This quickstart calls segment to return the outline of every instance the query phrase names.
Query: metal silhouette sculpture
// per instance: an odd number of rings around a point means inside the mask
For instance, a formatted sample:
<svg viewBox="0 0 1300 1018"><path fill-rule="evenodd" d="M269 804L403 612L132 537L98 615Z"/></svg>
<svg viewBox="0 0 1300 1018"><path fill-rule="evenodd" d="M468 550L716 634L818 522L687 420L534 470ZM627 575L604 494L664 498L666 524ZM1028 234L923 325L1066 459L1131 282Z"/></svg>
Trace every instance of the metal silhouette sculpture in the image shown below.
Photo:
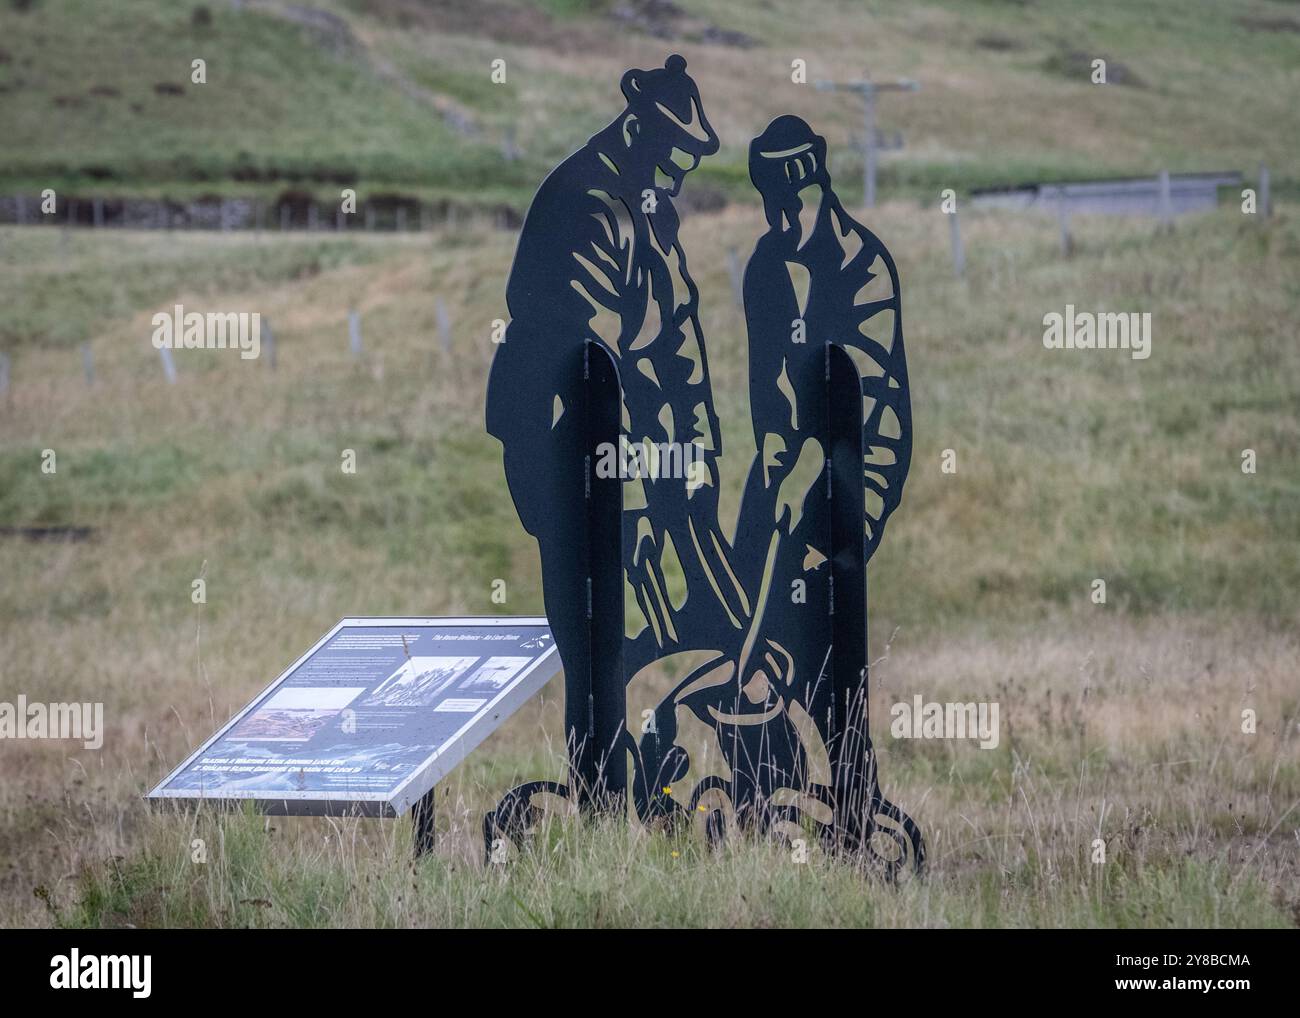
<svg viewBox="0 0 1300 1018"><path fill-rule="evenodd" d="M683 58L673 55L662 69L628 71L621 80L627 108L545 179L526 217L506 293L511 321L494 359L488 387L487 429L503 443L507 480L522 522L539 543L546 610L564 664L569 783L534 781L511 790L484 820L485 841L523 839L540 814L533 797L545 792L576 800L584 810L623 811L628 788L642 822L682 820L702 811L710 841L737 825L767 831L811 824L829 851L861 853L893 872L923 864L924 842L914 822L881 794L867 726L866 566L901 495L910 459L911 423L897 272L887 249L843 209L830 184L825 141L796 116L778 117L751 145L748 165L770 226L756 244L743 280L755 448L733 541L718 522L720 437L698 309L672 202L688 172L719 147ZM658 705L648 732L637 740L626 727L626 685L648 664L687 651L708 653ZM690 773L691 757L676 740L681 708L712 729L730 776L701 778L683 804L669 790ZM605 469L613 449L633 471ZM872 842L878 831L894 842L890 853Z"/></svg>

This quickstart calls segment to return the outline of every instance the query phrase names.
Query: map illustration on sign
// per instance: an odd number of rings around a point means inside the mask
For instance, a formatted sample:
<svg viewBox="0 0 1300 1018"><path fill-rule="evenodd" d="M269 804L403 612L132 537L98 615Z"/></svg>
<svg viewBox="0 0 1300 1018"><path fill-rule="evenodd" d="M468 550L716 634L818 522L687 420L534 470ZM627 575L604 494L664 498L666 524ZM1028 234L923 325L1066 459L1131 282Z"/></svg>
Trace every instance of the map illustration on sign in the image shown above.
<svg viewBox="0 0 1300 1018"><path fill-rule="evenodd" d="M410 808L507 717L559 671L559 659L546 619L346 618L148 794L150 800L254 801L261 811L275 814L396 816Z"/></svg>

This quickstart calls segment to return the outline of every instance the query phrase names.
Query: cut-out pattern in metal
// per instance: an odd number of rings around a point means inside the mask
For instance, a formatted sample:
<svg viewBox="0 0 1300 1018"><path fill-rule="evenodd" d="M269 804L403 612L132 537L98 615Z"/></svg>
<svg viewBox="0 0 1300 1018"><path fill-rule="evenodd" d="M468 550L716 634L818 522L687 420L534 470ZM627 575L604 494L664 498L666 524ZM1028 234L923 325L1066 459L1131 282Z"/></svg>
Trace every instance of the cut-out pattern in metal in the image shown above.
<svg viewBox="0 0 1300 1018"><path fill-rule="evenodd" d="M917 825L881 794L867 724L866 567L900 498L909 463L912 431L897 271L885 246L846 212L830 184L825 141L796 116L777 117L751 145L748 165L768 222L744 273L744 306L749 346L751 410L755 447L733 540L718 521L720 436L695 288L679 238L674 199L686 174L719 147L683 58L672 55L662 69L628 71L621 80L626 109L545 179L526 217L506 294L511 321L494 359L488 387L487 429L503 443L507 480L522 522L539 543L546 610L564 664L569 783L531 782L512 790L485 820L485 840L522 839L540 815L534 797L548 793L575 800L585 809L620 810L629 791L642 822L702 817L711 841L737 825L799 834L810 823L830 851L861 852L892 872L921 865L925 848ZM626 729L627 686L648 664L687 652L703 659L660 702L639 738ZM694 772L677 730L684 717L712 729L725 774L697 777L688 797L679 784Z"/></svg>

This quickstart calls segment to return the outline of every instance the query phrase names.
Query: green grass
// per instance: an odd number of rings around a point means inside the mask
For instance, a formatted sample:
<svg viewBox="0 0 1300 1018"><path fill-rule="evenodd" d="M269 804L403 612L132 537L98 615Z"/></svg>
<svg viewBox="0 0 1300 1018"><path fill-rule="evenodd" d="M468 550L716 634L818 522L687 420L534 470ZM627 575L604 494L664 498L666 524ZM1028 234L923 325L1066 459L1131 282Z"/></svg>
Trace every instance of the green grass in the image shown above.
<svg viewBox="0 0 1300 1018"><path fill-rule="evenodd" d="M414 864L403 860L405 841L372 836L352 845L355 823L342 823L320 843L256 818L208 819L185 825L189 843L166 833L176 822L153 823L157 846L121 863L94 865L82 871L72 899L50 902L50 918L58 926L268 927L407 926L578 928L893 927L903 925L958 927L1290 927L1293 922L1252 874L1234 880L1235 867L1228 859L1201 860L1155 850L1113 866L1095 866L1082 856L1055 865L1031 855L996 871L972 869L892 887L851 867L818 859L796 863L793 851L769 843L746 841L714 853L690 838L629 833L622 826L558 823L544 834L544 845L504 866L478 867L467 861L436 858ZM221 848L201 864L194 861L193 839Z"/></svg>
<svg viewBox="0 0 1300 1018"><path fill-rule="evenodd" d="M787 1L759 10L737 2L683 4L687 17L669 21L683 37L669 42L628 30L604 3L508 1L476 14L397 0L319 0L307 25L270 0L234 11L228 5L125 0L109 5L73 0L40 0L28 9L0 6L0 136L0 191L191 197L212 193L275 196L292 189L329 200L344 186L480 206L525 205L541 173L619 111L618 77L625 66L656 66L672 48L685 50L725 147L704 173L733 198L747 193L746 143L781 106L805 115L830 137L847 196L855 194L859 161L845 146L861 129L857 102L813 91L814 80L860 75L864 61L878 77L907 76L922 80L922 92L881 100L880 123L905 134L906 149L883 157L881 188L918 195L1028 180L1211 169L1249 172L1267 161L1278 193L1293 194L1300 116L1288 99L1299 62L1296 32L1265 28L1276 3L1159 2L1136 5L1108 0L1083 7L1061 0L1033 3L821 4L814 18ZM1061 54L1101 55L1129 67L1143 87L1095 86ZM746 31L760 44L752 50L691 42L704 24ZM790 60L809 60L810 85L790 84ZM500 146L512 130L524 157L507 163ZM494 85L488 73L493 59L507 60L507 82ZM191 61L207 61L207 84L191 83ZM446 114L467 119L471 134L461 135ZM980 44L991 36L1004 41L1002 50ZM159 94L159 84L178 86L179 94Z"/></svg>
<svg viewBox="0 0 1300 1018"><path fill-rule="evenodd" d="M0 279L0 302L7 310L0 322L0 348L10 351L31 347L74 349L100 332L106 321L120 320L147 307L152 312L166 308L169 296L196 301L266 283L300 281L348 264L363 264L380 256L380 249L362 240L339 243L300 235L291 243L210 245L197 249L180 238L161 244L157 238L127 234L106 245L81 232L37 231L24 240L21 258L15 250L5 255L5 270Z"/></svg>
<svg viewBox="0 0 1300 1018"><path fill-rule="evenodd" d="M197 195L244 183L271 195L290 188L328 195L363 182L376 190L400 185L431 193L440 183L466 196L470 181L454 182L463 173L479 178L506 170L482 143L462 140L433 111L383 80L356 46L337 51L308 30L253 4L239 12L224 4L210 4L211 25L197 28L191 20L193 5L130 0L110 5L44 0L28 13L3 12L5 48L11 58L0 67L0 83L7 88L2 125L7 141L1 177L10 185L127 194ZM194 59L206 61L207 82L193 83L190 70ZM158 85L175 86L177 94L159 94Z"/></svg>
<svg viewBox="0 0 1300 1018"><path fill-rule="evenodd" d="M1038 620L1075 606L1094 577L1107 577L1111 601L1136 616L1175 612L1239 612L1278 626L1291 620L1300 567L1300 477L1293 468L1300 360L1270 326L1294 304L1289 275L1300 253L1295 225L1282 220L1264 237L1232 210L1184 223L1172 238L1104 221L1080 229L1081 254L1068 262L1047 254L1051 233L1023 220L1007 235L996 213L969 220L973 267L966 282L943 279L942 252L917 256L930 240L925 218L899 209L900 261L922 299L907 304L918 440L907 508L873 565L873 583L891 591L887 618L896 625L987 618L990 611ZM497 446L482 431L480 402L489 322L498 315L507 236L455 248L413 238L394 248L380 238L76 236L77 251L66 262L54 230L7 233L12 268L2 283L17 310L5 325L16 397L49 376L76 416L61 427L25 427L0 452L0 524L115 526L136 511L178 509L194 498L224 515L246 503L272 534L311 530L399 561L413 539L473 572L485 593L501 570L528 554L500 481ZM184 385L166 392L157 355L147 344L149 314L178 300L193 308L228 305L264 312L280 341L281 378L258 362L225 364L203 353L177 352ZM1041 344L1041 315L1068 302L1082 308L1150 308L1154 334L1152 359L1134 362L1123 352L1046 351ZM715 300L707 325L726 446L745 456L748 411L737 385L743 350L734 313ZM451 365L440 362L432 319L433 289L445 279L463 351ZM692 261L717 298L726 293L724 243L744 247L729 225ZM366 308L363 331L382 378L347 357L346 314L351 306ZM85 389L75 343L99 335L91 347L109 390ZM113 374L129 365L145 400L124 425L115 403L128 398ZM980 533L989 554L975 557L931 536L957 527ZM338 472L344 448L358 451L366 483ZM33 469L50 446L59 451L59 475L50 478ZM399 265L413 289L376 290ZM1248 477L1239 469L1243 448L1255 449L1260 469ZM958 451L956 475L937 472L944 448ZM468 250L477 251L457 282L446 275ZM741 470L737 465L725 494L732 513ZM422 392L445 394L436 412Z"/></svg>

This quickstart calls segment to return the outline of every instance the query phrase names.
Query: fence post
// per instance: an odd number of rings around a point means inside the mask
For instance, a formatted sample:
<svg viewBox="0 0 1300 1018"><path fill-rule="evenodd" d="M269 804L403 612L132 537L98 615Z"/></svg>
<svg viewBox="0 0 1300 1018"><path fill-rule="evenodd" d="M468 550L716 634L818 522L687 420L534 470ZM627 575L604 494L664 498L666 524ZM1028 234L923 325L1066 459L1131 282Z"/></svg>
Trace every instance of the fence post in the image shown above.
<svg viewBox="0 0 1300 1018"><path fill-rule="evenodd" d="M1271 216L1270 174L1266 165L1261 164L1259 170L1259 191L1258 195L1259 213L1262 217L1267 218Z"/></svg>
<svg viewBox="0 0 1300 1018"><path fill-rule="evenodd" d="M436 844L435 811L436 786L431 788L412 808L413 840L414 855L417 859L434 851Z"/></svg>
<svg viewBox="0 0 1300 1018"><path fill-rule="evenodd" d="M444 299L439 295L435 301L435 310L441 348L444 354L449 353L451 348L451 326L448 311Z"/></svg>
<svg viewBox="0 0 1300 1018"><path fill-rule="evenodd" d="M1060 241L1062 254L1067 257L1072 253L1073 244L1070 226L1070 218L1063 187L1058 198L1057 210L1060 233Z"/></svg>
<svg viewBox="0 0 1300 1018"><path fill-rule="evenodd" d="M1173 217L1169 174L1167 170L1161 170L1158 179L1158 194L1160 225L1162 230L1172 230L1172 217Z"/></svg>
<svg viewBox="0 0 1300 1018"><path fill-rule="evenodd" d="M159 351L168 384L175 384L176 380L176 371L171 349L168 347L160 347Z"/></svg>
<svg viewBox="0 0 1300 1018"><path fill-rule="evenodd" d="M269 366L272 371L276 369L277 360L275 335L269 320L261 320L262 329L264 334L262 338L262 344L267 352Z"/></svg>
<svg viewBox="0 0 1300 1018"><path fill-rule="evenodd" d="M90 344L84 341L81 345L81 354L83 371L87 385L93 385L95 380L95 375L93 355Z"/></svg>
<svg viewBox="0 0 1300 1018"><path fill-rule="evenodd" d="M0 396L6 396L10 387L10 359L7 353L0 352Z"/></svg>
<svg viewBox="0 0 1300 1018"><path fill-rule="evenodd" d="M950 224L950 233L953 264L955 276L959 278L963 275L965 263L964 250L960 229L957 211L955 209L949 214Z"/></svg>
<svg viewBox="0 0 1300 1018"><path fill-rule="evenodd" d="M361 319L359 311L350 309L348 313L349 337L350 348L353 359L359 360L362 356L363 349L362 344Z"/></svg>

